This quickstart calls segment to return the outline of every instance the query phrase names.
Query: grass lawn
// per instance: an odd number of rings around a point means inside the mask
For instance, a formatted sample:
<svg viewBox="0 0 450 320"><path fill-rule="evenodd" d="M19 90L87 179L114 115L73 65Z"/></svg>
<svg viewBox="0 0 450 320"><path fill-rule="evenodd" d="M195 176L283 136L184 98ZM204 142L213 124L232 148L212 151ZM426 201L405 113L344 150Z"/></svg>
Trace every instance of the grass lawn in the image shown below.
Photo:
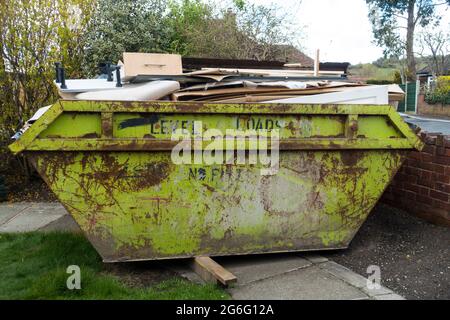
<svg viewBox="0 0 450 320"><path fill-rule="evenodd" d="M153 286L143 288L126 286L118 277L105 271L104 265L99 256L87 240L81 235L66 233L43 233L36 232L23 234L0 234L0 299L158 299L226 299L230 297L220 288L213 285L197 285L179 278L168 279ZM81 290L67 290L66 282L70 274L66 273L67 267L71 265L79 265L81 272Z"/></svg>

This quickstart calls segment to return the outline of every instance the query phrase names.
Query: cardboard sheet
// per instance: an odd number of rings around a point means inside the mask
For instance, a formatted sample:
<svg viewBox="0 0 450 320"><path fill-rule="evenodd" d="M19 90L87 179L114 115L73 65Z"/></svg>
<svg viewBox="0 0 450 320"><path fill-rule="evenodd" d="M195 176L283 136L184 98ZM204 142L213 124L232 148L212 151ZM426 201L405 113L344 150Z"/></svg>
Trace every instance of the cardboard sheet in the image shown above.
<svg viewBox="0 0 450 320"><path fill-rule="evenodd" d="M182 64L181 55L173 54L140 53L125 52L123 55L123 59L124 81L128 81L132 78L138 75L182 75Z"/></svg>

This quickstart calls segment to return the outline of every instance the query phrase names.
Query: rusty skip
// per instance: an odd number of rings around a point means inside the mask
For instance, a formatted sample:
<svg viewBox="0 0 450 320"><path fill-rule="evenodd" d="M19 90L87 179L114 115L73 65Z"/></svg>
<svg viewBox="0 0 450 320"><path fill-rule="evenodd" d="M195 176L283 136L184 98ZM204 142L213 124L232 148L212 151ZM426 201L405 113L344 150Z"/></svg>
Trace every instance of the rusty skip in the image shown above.
<svg viewBox="0 0 450 320"><path fill-rule="evenodd" d="M15 153L24 152L61 202L67 209L106 262L191 257L201 255L217 256L277 252L319 250L346 248L402 163L407 150L422 147L422 143L391 106L258 104L214 104L159 102L60 101L54 105L9 148ZM175 129L191 130L195 121L202 123L205 129L279 130L279 169L276 175L266 176L260 174L262 164L173 164L171 151L177 142L170 139ZM200 147L207 148L208 142Z"/></svg>

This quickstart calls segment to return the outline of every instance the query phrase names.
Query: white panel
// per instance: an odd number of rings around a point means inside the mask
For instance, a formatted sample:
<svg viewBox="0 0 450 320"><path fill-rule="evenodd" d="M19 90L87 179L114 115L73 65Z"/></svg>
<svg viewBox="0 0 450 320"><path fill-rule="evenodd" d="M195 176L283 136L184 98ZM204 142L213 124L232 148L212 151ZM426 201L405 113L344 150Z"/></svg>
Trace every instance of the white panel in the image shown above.
<svg viewBox="0 0 450 320"><path fill-rule="evenodd" d="M339 92L329 93L307 96L300 96L292 98L269 101L268 103L288 103L311 104L364 104L387 105L389 101L388 93L388 86L370 86L366 87L360 87Z"/></svg>

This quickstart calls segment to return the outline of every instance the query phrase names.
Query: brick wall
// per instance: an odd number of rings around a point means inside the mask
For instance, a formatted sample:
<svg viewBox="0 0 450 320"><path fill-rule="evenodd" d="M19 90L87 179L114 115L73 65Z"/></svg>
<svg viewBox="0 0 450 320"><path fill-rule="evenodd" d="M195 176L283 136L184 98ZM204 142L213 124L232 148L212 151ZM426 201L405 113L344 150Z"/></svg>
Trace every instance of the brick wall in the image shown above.
<svg viewBox="0 0 450 320"><path fill-rule="evenodd" d="M432 105L425 102L424 95L425 94L419 94L418 99L417 112L419 115L440 116L450 117L450 107L449 105L437 104Z"/></svg>
<svg viewBox="0 0 450 320"><path fill-rule="evenodd" d="M404 210L410 213L437 224L450 226L450 136L446 136L438 134L422 133L422 138L425 142L425 146L422 152L412 151L408 156L405 162L382 197L381 201Z"/></svg>

